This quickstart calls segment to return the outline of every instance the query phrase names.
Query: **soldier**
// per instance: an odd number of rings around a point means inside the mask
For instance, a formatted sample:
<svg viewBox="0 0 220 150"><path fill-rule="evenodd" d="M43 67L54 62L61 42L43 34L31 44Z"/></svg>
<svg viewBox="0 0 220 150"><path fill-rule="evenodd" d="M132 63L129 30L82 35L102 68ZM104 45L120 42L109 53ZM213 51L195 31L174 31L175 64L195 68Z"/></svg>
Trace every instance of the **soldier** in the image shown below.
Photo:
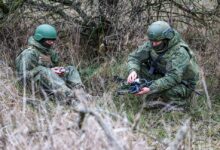
<svg viewBox="0 0 220 150"><path fill-rule="evenodd" d="M128 68L129 74L127 78L127 83L132 83L137 78L143 78L154 81L149 87L145 87L141 89L142 90L136 94L139 95L148 94L149 98L151 97L150 95L154 95L153 97L160 97L164 101L186 103L186 101L190 96L195 88L196 84L199 79L199 69L197 64L193 53L189 47L181 38L179 33L170 26L167 22L163 21L157 21L152 23L149 27L147 31L147 35L149 40L128 56Z"/></svg>
<svg viewBox="0 0 220 150"><path fill-rule="evenodd" d="M28 39L28 48L22 51L16 59L16 69L19 77L23 78L23 82L25 85L25 82L30 83L31 80L34 81L35 85L39 88L43 89L49 95L54 95L56 98L59 97L59 100L66 100L71 97L75 96L75 98L79 98L86 99L87 94L84 91L84 87L81 80L80 76L77 70L74 66L60 67L58 66L59 62L59 58L58 53L54 52L53 45L55 44L57 36L57 32L55 28L48 24L42 24L37 27L35 31L33 36Z"/></svg>

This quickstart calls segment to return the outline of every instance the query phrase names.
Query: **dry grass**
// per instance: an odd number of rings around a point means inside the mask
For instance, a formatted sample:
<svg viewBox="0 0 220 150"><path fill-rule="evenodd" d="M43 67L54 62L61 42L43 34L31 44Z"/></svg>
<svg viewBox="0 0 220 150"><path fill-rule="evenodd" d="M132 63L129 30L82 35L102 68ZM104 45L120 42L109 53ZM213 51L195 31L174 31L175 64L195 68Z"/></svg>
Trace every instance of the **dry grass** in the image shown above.
<svg viewBox="0 0 220 150"><path fill-rule="evenodd" d="M125 107L118 110L116 106L111 93L106 93L101 97L95 97L93 104L89 106L81 130L78 125L79 115L69 106L65 106L57 105L51 102L41 99L34 107L28 103L25 103L24 98L15 87L13 74L9 67L2 65L0 69L5 71L1 73L0 79L1 85L0 110L0 124L1 128L0 133L0 140L2 149L99 149L147 149L166 149L173 140L174 144L170 144L170 150L176 144L183 149L217 149L220 145L218 136L220 127L217 121L211 118L215 116L214 105L213 106L213 110L208 111L208 114L202 110L196 116L196 112L193 114L182 112L168 112L145 110L141 119L140 125L134 132L132 129L132 120L129 119L129 111L127 110L125 101L123 102ZM184 127L184 122L190 116L192 117L191 122L188 121ZM199 111L197 107L194 111ZM133 113L138 113L134 111ZM140 106L132 106L136 107Z"/></svg>
<svg viewBox="0 0 220 150"><path fill-rule="evenodd" d="M17 91L13 82L15 78L11 76L14 74L6 72L1 72L1 100L0 106L1 110L0 123L1 124L0 137L1 145L3 149L95 149L108 149L113 146L106 133L106 128L108 129L112 137L114 137L121 149L129 149L130 146L134 148L137 147L141 147L147 149L147 144L143 136L133 134L126 119L119 116L119 114L115 121L108 112L100 109L93 108L97 115L87 115L86 119L84 120L82 129L79 129L77 122L78 122L79 116L70 106L63 106L52 104L49 102L42 100L33 107L27 103L25 105L24 97L20 96ZM110 98L104 97L98 101L102 101ZM6 66L2 66L1 70L9 68ZM96 120L99 115L100 120ZM99 123L101 119L102 124ZM104 129L103 126L106 126Z"/></svg>
<svg viewBox="0 0 220 150"><path fill-rule="evenodd" d="M79 128L78 123L80 115L69 106L57 105L43 98L35 97L29 94L26 98L16 85L14 75L12 69L5 64L0 63L0 149L98 149L134 149L136 150L165 149L173 145L178 145L179 149L191 149L200 150L207 149L211 150L219 149L220 145L220 125L219 113L220 115L219 90L220 77L219 74L219 61L220 55L219 50L219 23L211 22L207 22L212 27L204 27L192 19L183 16L179 17L175 15L173 24L177 30L181 30L183 36L195 52L199 61L200 66L203 67L204 75L199 86L201 90L205 89L206 97L194 96L192 107L189 112L168 112L161 110L148 110L144 109L138 123L135 131L131 129L135 123L135 115L139 112L143 99L132 96L116 97L114 95L115 84L111 83L112 75L126 76L126 58L129 52L131 51L145 40L146 27L149 22L158 19L168 19L162 13L158 17L154 11L149 15L147 10L140 14L133 14L133 20L131 14L133 10L130 5L123 5L128 2L124 0L118 4L118 9L112 16L110 11L106 11L104 15L108 16L114 27L111 33L104 35L107 43L107 49L101 49L103 35L99 35L98 45L94 46L89 45L90 35L84 39L80 36L83 25L73 23L71 19L62 20L64 18L54 20L49 17L45 16L46 11L35 16L30 13L32 9L28 10L15 19L7 20L0 32L1 42L0 40L1 55L0 59L5 61L10 66L14 67L14 60L16 56L20 51L20 48L26 45L27 39L33 32L33 28L41 23L48 23L55 24L59 32L59 37L57 47L64 61L63 64L70 64L74 63L79 69L82 75L83 81L93 95L98 95L93 103L86 112L86 116L81 129ZM87 6L84 6L88 14L97 15L98 11ZM179 23L182 21L190 20L187 25ZM32 106L29 102L30 98L36 101ZM38 8L32 8L36 11ZM186 121L191 118L190 122ZM140 19L136 19L139 15Z"/></svg>

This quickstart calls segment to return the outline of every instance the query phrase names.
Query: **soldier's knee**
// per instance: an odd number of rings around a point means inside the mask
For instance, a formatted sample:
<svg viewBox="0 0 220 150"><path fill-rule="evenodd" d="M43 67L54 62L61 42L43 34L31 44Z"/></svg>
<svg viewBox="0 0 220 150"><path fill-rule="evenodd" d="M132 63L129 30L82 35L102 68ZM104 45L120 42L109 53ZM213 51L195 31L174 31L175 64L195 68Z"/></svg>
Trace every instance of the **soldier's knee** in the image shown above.
<svg viewBox="0 0 220 150"><path fill-rule="evenodd" d="M73 71L76 71L77 70L75 66L68 66L64 68L70 72Z"/></svg>
<svg viewBox="0 0 220 150"><path fill-rule="evenodd" d="M76 68L74 67L76 66L66 66L65 68L65 72L67 77L72 76L73 74L75 74L73 75L78 74L78 72Z"/></svg>

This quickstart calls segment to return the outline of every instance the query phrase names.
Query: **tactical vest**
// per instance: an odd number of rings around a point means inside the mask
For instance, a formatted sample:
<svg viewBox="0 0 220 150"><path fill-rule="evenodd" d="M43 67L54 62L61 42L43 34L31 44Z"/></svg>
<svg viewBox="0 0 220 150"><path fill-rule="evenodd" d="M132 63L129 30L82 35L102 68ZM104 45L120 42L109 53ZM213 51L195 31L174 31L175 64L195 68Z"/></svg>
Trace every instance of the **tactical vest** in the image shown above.
<svg viewBox="0 0 220 150"><path fill-rule="evenodd" d="M165 75L167 71L166 70L166 64L162 64L165 66L161 66L159 65L160 61L163 61L163 57L169 50L169 49L165 51L159 54L158 54L157 58L153 59L152 56L152 52L150 52L150 58L147 63L151 65L148 65L148 70L149 74L159 74L163 76ZM191 59L195 59L194 53L192 51L188 46L188 45L183 42L180 43L173 47L175 48L173 49L177 50L181 48L179 47L183 47L186 50L190 57L190 61L195 61Z"/></svg>
<svg viewBox="0 0 220 150"><path fill-rule="evenodd" d="M39 65L50 68L54 66L53 62L52 61L51 55L47 54L49 55L44 54L38 50L33 46L29 46L28 50L29 49L34 49L36 52L38 59L38 65Z"/></svg>

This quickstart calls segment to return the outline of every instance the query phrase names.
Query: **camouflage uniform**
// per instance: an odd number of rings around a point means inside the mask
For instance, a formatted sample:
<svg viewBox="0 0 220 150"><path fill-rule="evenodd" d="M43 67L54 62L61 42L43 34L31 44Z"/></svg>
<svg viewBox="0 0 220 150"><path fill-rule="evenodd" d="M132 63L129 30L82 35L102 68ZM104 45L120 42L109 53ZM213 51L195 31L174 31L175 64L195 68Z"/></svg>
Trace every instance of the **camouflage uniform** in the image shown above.
<svg viewBox="0 0 220 150"><path fill-rule="evenodd" d="M193 53L186 43L182 40L178 32L174 30L174 37L170 40L168 45L167 50L157 62L157 65L153 74L149 74L150 64L158 58L159 54L152 48L150 41L148 41L141 46L135 51L129 55L128 60L128 68L129 72L133 71L133 70L137 72L140 78L145 78L154 81L149 88L154 94L161 97L165 101L182 101L189 98L192 92L192 89L194 89L199 78L199 69L197 64L195 60L195 57ZM188 85L191 88L187 88Z"/></svg>
<svg viewBox="0 0 220 150"><path fill-rule="evenodd" d="M21 52L21 53L16 59L16 68L18 75L24 79L25 78L29 81L33 80L38 86L38 87L42 87L48 94L53 94L53 93L58 91L66 94L67 95L71 93L71 89L79 85L82 85L82 82L80 76L78 72L74 66L69 66L65 67L66 72L65 73L63 77L61 77L52 71L51 68L57 66L59 61L59 58L57 53L51 48L47 48L43 46L31 36L28 41L29 47Z"/></svg>

